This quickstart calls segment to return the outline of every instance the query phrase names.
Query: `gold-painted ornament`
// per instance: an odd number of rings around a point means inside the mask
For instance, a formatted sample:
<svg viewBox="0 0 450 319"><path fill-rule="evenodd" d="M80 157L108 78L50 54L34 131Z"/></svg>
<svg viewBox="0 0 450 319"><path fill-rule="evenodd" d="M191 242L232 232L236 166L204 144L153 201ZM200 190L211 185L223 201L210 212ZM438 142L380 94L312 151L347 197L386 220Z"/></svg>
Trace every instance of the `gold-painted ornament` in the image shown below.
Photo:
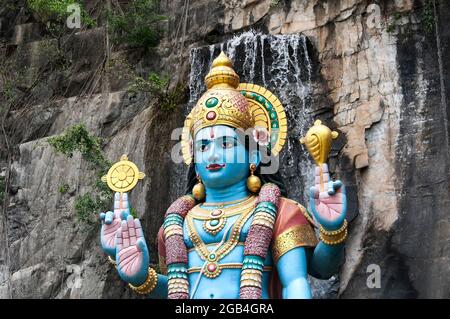
<svg viewBox="0 0 450 319"><path fill-rule="evenodd" d="M321 120L316 120L313 125L308 131L305 137L300 138L300 142L305 145L308 151L317 165L325 164L327 160L331 149L332 140L338 138L338 132L332 130L325 125L322 124Z"/></svg>
<svg viewBox="0 0 450 319"><path fill-rule="evenodd" d="M101 180L106 183L110 189L116 192L123 193L127 192L133 189L137 184L137 182L145 177L144 173L139 171L138 167L133 162L129 161L127 155L122 155L119 162L115 163L111 167L108 171L107 175L102 176Z"/></svg>
<svg viewBox="0 0 450 319"><path fill-rule="evenodd" d="M202 182L199 176L197 174L197 179L198 181L194 186L192 190L192 193L194 197L197 201L200 201L204 199L206 195L204 184Z"/></svg>
<svg viewBox="0 0 450 319"><path fill-rule="evenodd" d="M208 233L214 236L221 231L224 227L226 223L226 219L224 216L224 210L220 209L215 209L210 212L210 219L204 221L203 224L203 229Z"/></svg>
<svg viewBox="0 0 450 319"><path fill-rule="evenodd" d="M146 281L140 286L134 286L130 283L129 286L130 288L137 293L142 295L149 294L156 288L158 281L158 277L156 272L153 268L149 267L148 270L148 275Z"/></svg>
<svg viewBox="0 0 450 319"><path fill-rule="evenodd" d="M259 192L260 189L262 184L260 179L258 176L254 175L254 173L256 169L256 165L254 164L250 164L250 175L247 180L247 187L252 193L256 193Z"/></svg>
<svg viewBox="0 0 450 319"><path fill-rule="evenodd" d="M241 213L231 228L231 233L227 241L223 243L212 252L207 247L196 230L194 223L194 219L189 212L185 218L189 237L194 245L195 250L199 255L202 260L206 261L206 266L202 273L209 278L215 278L220 275L222 269L219 263L219 261L233 250L239 242L239 237L243 226L252 214L256 206L256 202L257 196L251 198L253 204L249 206L240 204L238 205L241 209Z"/></svg>

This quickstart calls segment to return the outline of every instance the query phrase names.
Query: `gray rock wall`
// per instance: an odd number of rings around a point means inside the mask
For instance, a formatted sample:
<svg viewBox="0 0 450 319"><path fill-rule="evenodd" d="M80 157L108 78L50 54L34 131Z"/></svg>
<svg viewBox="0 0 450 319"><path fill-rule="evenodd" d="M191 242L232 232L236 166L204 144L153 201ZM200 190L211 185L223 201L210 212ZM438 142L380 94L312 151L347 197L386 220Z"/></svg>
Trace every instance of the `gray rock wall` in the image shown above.
<svg viewBox="0 0 450 319"><path fill-rule="evenodd" d="M375 6L369 0L216 1L189 1L188 11L183 7L185 0L161 2L169 18L166 37L152 54L126 47L115 47L106 59L126 61L141 75L153 70L171 73L174 81L189 83L191 49L226 42L234 36L251 29L261 33L275 35L304 34L308 40L308 52L313 68L307 117L319 117L341 132L342 137L334 146L330 165L335 176L345 180L350 196L350 233L346 248L346 258L339 275L328 285L317 284L317 297L366 298L448 298L450 290L449 245L450 178L449 171L449 69L450 5L444 0L423 1L415 0L377 1ZM5 123L10 149L6 147L5 137L0 133L0 172L9 176L7 201L1 215L0 232L0 297L27 298L136 298L120 280L100 249L98 236L99 224L87 228L75 219L73 205L76 193L89 190L90 172L78 155L70 159L53 152L45 139L63 132L66 127L82 121L94 133L104 138L106 155L113 162L125 153L146 173L146 179L132 191L131 201L143 223L146 237L155 260L155 236L165 210L172 201L184 192L185 166L171 162L170 153L175 142L170 137L173 129L182 125L188 101L173 112L162 112L147 93L131 96L126 92L127 80L118 76L125 67L122 62L110 67L105 64L106 35L102 26L72 34L64 42L61 51L69 62L56 66L55 43L17 2L4 0L0 10L0 49L2 61L13 61L22 82L21 88L30 92L26 99L9 110ZM282 156L294 159L288 185L301 185L304 178L299 171L306 163L293 152ZM368 289L367 284L367 267L372 264L380 265L382 288ZM303 190L291 189L292 197L302 201ZM67 182L70 191L62 195L57 189ZM100 11L101 1L91 5Z"/></svg>

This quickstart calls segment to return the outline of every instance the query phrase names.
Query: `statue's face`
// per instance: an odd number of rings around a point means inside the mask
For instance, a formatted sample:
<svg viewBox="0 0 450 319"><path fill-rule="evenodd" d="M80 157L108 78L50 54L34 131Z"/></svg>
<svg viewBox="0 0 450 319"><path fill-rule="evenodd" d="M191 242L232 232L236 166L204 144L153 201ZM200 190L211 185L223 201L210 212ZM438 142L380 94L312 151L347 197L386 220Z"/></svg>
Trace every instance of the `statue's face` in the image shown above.
<svg viewBox="0 0 450 319"><path fill-rule="evenodd" d="M216 125L218 126L207 127L200 130L195 136L194 149L195 168L206 187L213 188L221 188L233 185L242 180L248 177L250 164L249 153L239 139L237 133L233 128L223 125Z"/></svg>

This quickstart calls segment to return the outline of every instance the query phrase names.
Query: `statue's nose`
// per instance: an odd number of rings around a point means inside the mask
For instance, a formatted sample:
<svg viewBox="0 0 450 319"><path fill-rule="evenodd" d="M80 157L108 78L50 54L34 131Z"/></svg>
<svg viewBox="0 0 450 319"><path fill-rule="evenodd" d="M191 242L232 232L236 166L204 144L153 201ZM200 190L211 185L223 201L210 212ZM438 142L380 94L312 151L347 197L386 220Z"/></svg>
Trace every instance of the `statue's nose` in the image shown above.
<svg viewBox="0 0 450 319"><path fill-rule="evenodd" d="M208 161L211 163L216 163L219 159L219 155L217 151L217 148L214 143L211 143L211 145L208 156Z"/></svg>

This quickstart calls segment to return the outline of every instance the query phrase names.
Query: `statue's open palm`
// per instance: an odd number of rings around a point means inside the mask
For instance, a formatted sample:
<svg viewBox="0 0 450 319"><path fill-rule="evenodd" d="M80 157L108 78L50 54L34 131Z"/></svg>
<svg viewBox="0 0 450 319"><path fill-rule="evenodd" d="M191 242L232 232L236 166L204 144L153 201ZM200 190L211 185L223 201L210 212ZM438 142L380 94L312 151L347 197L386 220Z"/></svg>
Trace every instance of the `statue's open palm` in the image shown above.
<svg viewBox="0 0 450 319"><path fill-rule="evenodd" d="M144 283L148 275L149 257L149 253L143 234L142 228L139 219L135 219L129 214L126 219L121 222L121 226L117 233L116 244L116 262L120 277L125 281L130 283L133 285L138 286Z"/></svg>
<svg viewBox="0 0 450 319"><path fill-rule="evenodd" d="M322 164L322 170L320 166L316 166L314 175L315 181L315 185L310 190L310 207L317 221L327 230L335 230L341 227L344 221L346 214L346 208L347 204L346 200L345 187L341 181L332 181L329 176L328 168L327 164Z"/></svg>
<svg viewBox="0 0 450 319"><path fill-rule="evenodd" d="M128 195L125 193L121 193L116 192L114 198L114 211L109 211L105 213L100 213L100 218L102 222L101 233L101 241L102 249L110 256L114 259L116 254L116 245L115 247L116 234L120 227L122 219L126 219L129 214L129 210Z"/></svg>

